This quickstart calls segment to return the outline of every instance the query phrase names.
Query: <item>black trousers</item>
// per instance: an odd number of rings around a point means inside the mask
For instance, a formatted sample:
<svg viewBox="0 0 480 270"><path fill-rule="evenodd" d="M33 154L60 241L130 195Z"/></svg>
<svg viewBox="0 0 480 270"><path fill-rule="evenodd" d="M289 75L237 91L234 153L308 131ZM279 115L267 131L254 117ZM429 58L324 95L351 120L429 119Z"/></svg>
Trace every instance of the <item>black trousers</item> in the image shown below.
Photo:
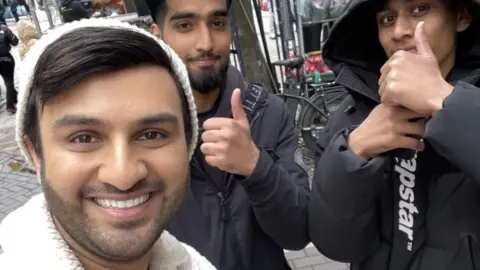
<svg viewBox="0 0 480 270"><path fill-rule="evenodd" d="M12 13L12 14L14 17L16 22L20 21L19 20L19 17L17 13L18 2L13 3L15 4L10 5L10 9Z"/></svg>
<svg viewBox="0 0 480 270"><path fill-rule="evenodd" d="M16 22L19 22L20 18L19 20L19 16L17 12L17 9L13 10L10 11L12 11L12 15L13 15Z"/></svg>
<svg viewBox="0 0 480 270"><path fill-rule="evenodd" d="M18 0L18 4L21 5L23 5L25 8L28 14L30 14L30 9L28 5L25 0Z"/></svg>
<svg viewBox="0 0 480 270"><path fill-rule="evenodd" d="M14 86L14 78L15 60L9 52L8 54L0 56L0 74L3 78L6 88L6 93L7 109L15 109L17 102L17 92Z"/></svg>

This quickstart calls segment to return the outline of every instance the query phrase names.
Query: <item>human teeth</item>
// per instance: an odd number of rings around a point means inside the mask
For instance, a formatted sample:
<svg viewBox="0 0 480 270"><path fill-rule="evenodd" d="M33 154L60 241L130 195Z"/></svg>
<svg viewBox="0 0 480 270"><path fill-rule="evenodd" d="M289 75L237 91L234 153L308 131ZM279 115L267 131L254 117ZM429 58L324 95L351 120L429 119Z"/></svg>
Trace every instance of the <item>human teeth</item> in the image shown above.
<svg viewBox="0 0 480 270"><path fill-rule="evenodd" d="M98 199L95 198L94 201L99 205L106 208L121 208L119 209L126 208L131 208L142 204L146 202L150 199L150 194L148 194L143 196L132 199L120 201L116 200Z"/></svg>

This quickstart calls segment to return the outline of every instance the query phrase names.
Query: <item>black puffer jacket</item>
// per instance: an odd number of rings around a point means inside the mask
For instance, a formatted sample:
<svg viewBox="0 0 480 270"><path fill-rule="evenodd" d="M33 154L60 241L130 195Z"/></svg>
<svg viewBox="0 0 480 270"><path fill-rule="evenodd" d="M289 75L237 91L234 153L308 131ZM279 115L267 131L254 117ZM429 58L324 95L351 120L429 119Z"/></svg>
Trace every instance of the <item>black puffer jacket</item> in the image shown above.
<svg viewBox="0 0 480 270"><path fill-rule="evenodd" d="M377 157L367 161L348 150L347 143L348 129L361 123L379 102L378 89L379 69L387 59L378 41L377 28L375 21L374 8L380 1L362 0L356 2L335 26L324 49L324 59L337 75L337 81L348 89L351 95L346 99L331 119L328 126L318 144L322 155L317 165L309 208L309 231L312 241L322 253L335 260L351 262L351 268L358 270L467 270L480 269L480 119L480 61L478 20L479 6L477 2L470 3L468 7L474 18L473 26L459 37L457 62L447 79L455 88L453 93L445 100L443 109L437 113L427 122L425 135L426 149L408 160L393 156ZM361 21L363 30L351 32Z"/></svg>
<svg viewBox="0 0 480 270"><path fill-rule="evenodd" d="M298 150L298 137L294 129L292 117L281 99L264 91L250 89L251 93L247 95L247 84L236 68L230 66L227 77L227 84L222 95L216 117L231 117L231 96L234 89L241 88L244 101L243 104L249 118L252 139L260 150L260 158L252 175L246 180L209 166L196 154L191 163L191 179L188 194L180 210L170 223L168 230L181 241L191 245L220 270L276 270L291 269L286 262L283 249L295 250L304 248L308 242L306 211L309 197L308 175L295 154Z"/></svg>
<svg viewBox="0 0 480 270"><path fill-rule="evenodd" d="M11 49L11 46L15 46L18 45L19 41L18 37L12 32L8 26L4 25L0 25L0 56L3 56L9 54Z"/></svg>

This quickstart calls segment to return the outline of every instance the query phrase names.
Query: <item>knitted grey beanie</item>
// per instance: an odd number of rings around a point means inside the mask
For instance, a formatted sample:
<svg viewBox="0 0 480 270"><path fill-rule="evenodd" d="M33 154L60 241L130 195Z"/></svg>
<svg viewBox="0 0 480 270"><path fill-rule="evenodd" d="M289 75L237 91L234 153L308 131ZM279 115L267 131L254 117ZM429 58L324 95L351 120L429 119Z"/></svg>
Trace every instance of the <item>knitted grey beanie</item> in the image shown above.
<svg viewBox="0 0 480 270"><path fill-rule="evenodd" d="M33 166L32 159L25 144L23 139L25 134L25 118L29 96L31 91L31 86L34 76L35 67L40 57L47 47L64 35L76 29L91 27L102 27L122 29L139 33L155 40L169 56L173 70L177 77L188 101L189 111L191 119L192 137L188 147L189 155L190 160L196 147L198 134L198 122L195 103L190 84L187 70L183 62L173 50L161 40L150 33L135 26L113 19L97 18L99 19L86 19L66 24L59 27L51 31L36 42L36 43L28 52L20 67L20 80L16 119L16 141L29 164Z"/></svg>

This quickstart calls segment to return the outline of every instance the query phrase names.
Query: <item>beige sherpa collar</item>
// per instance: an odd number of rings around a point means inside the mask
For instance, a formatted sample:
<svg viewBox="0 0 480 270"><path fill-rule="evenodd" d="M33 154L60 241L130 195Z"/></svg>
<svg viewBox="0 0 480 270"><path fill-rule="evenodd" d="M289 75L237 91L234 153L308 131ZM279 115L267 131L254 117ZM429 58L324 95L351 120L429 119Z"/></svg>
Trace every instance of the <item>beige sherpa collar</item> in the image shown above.
<svg viewBox="0 0 480 270"><path fill-rule="evenodd" d="M0 269L5 270L84 270L83 266L55 227L43 194L35 196L23 206L8 215L0 225L0 245L3 249L3 254L0 254ZM150 270L216 270L209 261L191 247L179 241L165 230L152 248L153 261L150 266Z"/></svg>

